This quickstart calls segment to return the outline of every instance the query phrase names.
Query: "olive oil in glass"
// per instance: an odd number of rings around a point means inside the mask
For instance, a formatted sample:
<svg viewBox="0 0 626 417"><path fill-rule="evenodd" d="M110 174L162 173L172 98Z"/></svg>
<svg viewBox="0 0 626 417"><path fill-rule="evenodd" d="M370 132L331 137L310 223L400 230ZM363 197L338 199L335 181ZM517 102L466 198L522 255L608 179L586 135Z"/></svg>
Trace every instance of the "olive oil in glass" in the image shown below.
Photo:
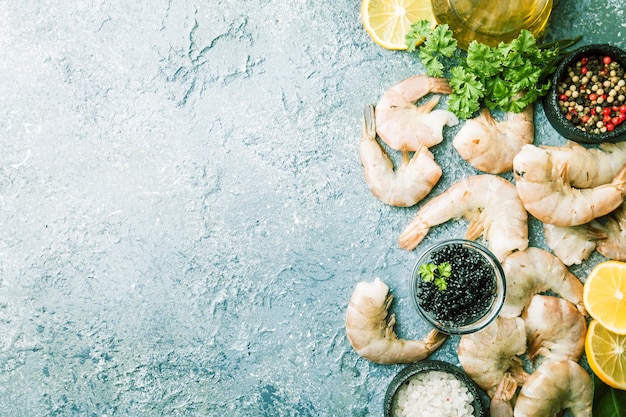
<svg viewBox="0 0 626 417"><path fill-rule="evenodd" d="M448 24L461 48L466 49L470 42L474 40L490 46L495 46L502 42L509 42L517 37L522 29L527 29L537 37L541 36L545 28L551 13L553 4L553 0L432 0L433 13L438 23L443 24Z"/></svg>

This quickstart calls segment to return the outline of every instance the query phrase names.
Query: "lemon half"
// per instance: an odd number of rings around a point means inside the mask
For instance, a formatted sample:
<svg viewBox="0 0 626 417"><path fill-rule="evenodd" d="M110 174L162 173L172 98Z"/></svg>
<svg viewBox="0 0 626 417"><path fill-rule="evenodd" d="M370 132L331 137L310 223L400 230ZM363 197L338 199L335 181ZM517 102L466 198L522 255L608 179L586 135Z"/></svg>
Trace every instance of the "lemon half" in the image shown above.
<svg viewBox="0 0 626 417"><path fill-rule="evenodd" d="M422 20L427 20L431 22L434 29L436 22L432 9L430 0L362 0L361 12L363 25L367 33L369 34L376 44L386 49L393 50L406 50L407 46L405 40L405 36L408 32L412 24Z"/></svg>

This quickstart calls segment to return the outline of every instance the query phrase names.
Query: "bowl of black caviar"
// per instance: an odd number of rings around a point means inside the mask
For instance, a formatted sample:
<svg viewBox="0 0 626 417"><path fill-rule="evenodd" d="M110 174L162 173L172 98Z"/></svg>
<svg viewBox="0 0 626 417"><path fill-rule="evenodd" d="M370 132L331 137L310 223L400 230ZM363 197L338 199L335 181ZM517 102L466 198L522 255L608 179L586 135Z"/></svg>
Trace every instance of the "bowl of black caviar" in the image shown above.
<svg viewBox="0 0 626 417"><path fill-rule="evenodd" d="M593 144L626 140L626 52L608 44L593 44L578 48L562 59L552 77L551 87L543 99L543 106L547 118L557 132L566 138L582 143Z"/></svg>
<svg viewBox="0 0 626 417"><path fill-rule="evenodd" d="M466 334L475 332L485 327L497 317L503 305L506 292L506 280L501 264L490 250L477 242L463 239L447 239L439 242L425 249L420 255L412 272L410 286L411 295L415 306L420 316L433 327L447 334Z"/></svg>

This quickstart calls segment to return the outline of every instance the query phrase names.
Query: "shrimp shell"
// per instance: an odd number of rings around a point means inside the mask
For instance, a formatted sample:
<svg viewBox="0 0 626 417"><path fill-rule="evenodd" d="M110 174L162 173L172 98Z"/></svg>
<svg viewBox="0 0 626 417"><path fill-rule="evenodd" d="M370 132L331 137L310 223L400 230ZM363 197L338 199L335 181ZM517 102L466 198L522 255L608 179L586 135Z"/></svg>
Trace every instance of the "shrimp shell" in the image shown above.
<svg viewBox="0 0 626 417"><path fill-rule="evenodd" d="M520 201L514 185L502 177L488 174L467 177L455 183L444 192L431 199L419 209L414 218L404 229L399 237L399 244L402 249L413 250L423 239L432 227L457 218L464 217L470 221L466 236L467 239L473 240L482 235L489 243L489 248L500 262L513 252L523 250L528 246L528 236L527 213Z"/></svg>
<svg viewBox="0 0 626 417"><path fill-rule="evenodd" d="M568 266L575 264L580 264L590 256L596 248L598 240L607 239L607 233L602 230L595 220L586 224L575 226L557 226L547 223L543 224L544 237L548 246L563 263Z"/></svg>
<svg viewBox="0 0 626 417"><path fill-rule="evenodd" d="M387 315L394 296L388 293L390 288L377 277L373 282L359 282L354 290L348 305L345 324L347 336L354 350L361 356L373 362L381 364L388 364L411 363L424 359L440 347L447 338L447 335L434 329L429 332L424 340L409 340L399 339L393 329L396 321L394 314Z"/></svg>
<svg viewBox="0 0 626 417"><path fill-rule="evenodd" d="M530 104L522 113L507 112L503 121L497 121L487 108L483 109L477 117L466 121L466 122L453 139L453 145L462 158L475 168L481 171L493 174L499 174L512 170L514 158L524 145L532 143L534 139L534 126L533 122L534 112L534 107Z"/></svg>
<svg viewBox="0 0 626 417"><path fill-rule="evenodd" d="M517 381L507 372L498 386L490 403L490 417L513 417L513 410L512 401L515 395L518 385Z"/></svg>
<svg viewBox="0 0 626 417"><path fill-rule="evenodd" d="M593 382L588 372L576 362L569 360L543 364L534 371L524 384L517 398L514 410L514 417L553 417L562 410L569 409L574 417L591 417L592 413L593 389Z"/></svg>
<svg viewBox="0 0 626 417"><path fill-rule="evenodd" d="M555 362L563 360L571 360L578 361L584 351L585 337L587 329L586 320L573 304L564 299L547 295L535 295L522 315L526 325L528 345L528 358L535 361L542 355L542 363Z"/></svg>
<svg viewBox="0 0 626 417"><path fill-rule="evenodd" d="M506 279L506 292L504 304L500 312L502 317L515 317L519 316L535 294L550 290L575 305L581 314L585 314L583 299L583 283L573 274L568 269L556 256L549 252L536 247L528 247L527 249L512 254L506 258L502 264Z"/></svg>
<svg viewBox="0 0 626 417"><path fill-rule="evenodd" d="M482 330L461 337L457 351L460 363L464 370L489 396L493 397L499 385L506 374L510 373L517 382L522 384L528 375L523 368L523 363L519 355L525 354L527 347L527 341L524 321L518 317L509 319L499 316L495 320Z"/></svg>
<svg viewBox="0 0 626 417"><path fill-rule="evenodd" d="M439 101L439 97L435 96L422 106L417 107L414 103L429 93L451 94L452 90L447 79L418 75L404 80L385 91L376 106L376 128L379 136L387 145L393 149L401 151L417 151L421 145L430 147L443 141L443 127L457 125L459 120L452 112L445 110L433 110Z"/></svg>
<svg viewBox="0 0 626 417"><path fill-rule="evenodd" d="M365 107L363 122L363 133L359 148L361 161L364 169L365 178L371 193L384 203L392 206L409 207L420 201L429 193L439 180L442 174L441 168L435 161L432 153L425 147L421 145L409 161L407 151L402 151L402 164L394 171L393 163L385 151L377 141L375 127L374 108L371 104Z"/></svg>
<svg viewBox="0 0 626 417"><path fill-rule="evenodd" d="M614 143L602 143L596 148L587 148L573 141L567 141L565 145L561 146L552 146L544 145L540 147L548 152L557 167L567 165L568 169L569 182L573 187L582 188L588 188L610 183L612 181L619 170L626 162L626 142Z"/></svg>
<svg viewBox="0 0 626 417"><path fill-rule="evenodd" d="M606 223L601 227L607 236L603 239L597 241L597 251L607 258L617 260L626 261L626 201L615 211L609 214L605 219Z"/></svg>
<svg viewBox="0 0 626 417"><path fill-rule="evenodd" d="M620 168L611 183L596 186L592 188L573 188L569 182L568 165L555 163L548 151L533 145L525 145L520 152L514 159L514 173L518 194L524 206L528 212L541 221L559 226L572 226L584 224L609 213L621 205L626 194L626 164Z"/></svg>

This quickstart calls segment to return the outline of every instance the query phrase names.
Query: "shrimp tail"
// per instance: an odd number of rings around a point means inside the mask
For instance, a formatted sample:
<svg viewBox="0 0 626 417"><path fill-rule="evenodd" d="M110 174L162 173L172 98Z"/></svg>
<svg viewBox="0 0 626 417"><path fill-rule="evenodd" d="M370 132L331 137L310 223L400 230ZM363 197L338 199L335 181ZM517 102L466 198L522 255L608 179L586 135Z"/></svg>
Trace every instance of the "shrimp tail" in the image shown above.
<svg viewBox="0 0 626 417"><path fill-rule="evenodd" d="M435 93L446 94L451 94L453 90L449 83L448 79L444 78L437 77L433 77L429 79L430 91Z"/></svg>
<svg viewBox="0 0 626 417"><path fill-rule="evenodd" d="M512 378L516 381L519 386L523 385L530 376L524 369L523 365L523 361L517 357L513 357L510 368L510 374Z"/></svg>
<svg viewBox="0 0 626 417"><path fill-rule="evenodd" d="M483 222L479 219L472 219L469 224L466 233L465 238L469 240L474 240L476 239L484 233L484 226Z"/></svg>
<svg viewBox="0 0 626 417"><path fill-rule="evenodd" d="M418 107L417 109L420 113L427 114L431 112L436 106L439 102L440 99L439 96L433 96L431 99L424 104Z"/></svg>
<svg viewBox="0 0 626 417"><path fill-rule="evenodd" d="M363 128L362 130L364 139L375 139L376 135L375 114L375 108L373 104L369 104L365 106L363 117Z"/></svg>
<svg viewBox="0 0 626 417"><path fill-rule="evenodd" d="M399 236L398 241L400 248L407 250L412 250L416 248L418 244L422 241L429 231L430 228L418 215L412 222L408 224Z"/></svg>
<svg viewBox="0 0 626 417"><path fill-rule="evenodd" d="M626 196L626 164L624 164L618 171L614 178L612 182L612 185L620 192L623 197Z"/></svg>
<svg viewBox="0 0 626 417"><path fill-rule="evenodd" d="M536 365L537 358L541 353L541 348L543 344L543 339L540 333L536 332L529 337L528 343L528 347L527 354L528 358L532 361L533 365Z"/></svg>
<svg viewBox="0 0 626 417"><path fill-rule="evenodd" d="M490 403L490 417L513 417L513 408L511 402L516 392L518 385L514 378L507 372L498 386Z"/></svg>
<svg viewBox="0 0 626 417"><path fill-rule="evenodd" d="M439 331L435 329L431 329L427 335L424 340L427 350L430 354L439 348L447 339L448 335Z"/></svg>
<svg viewBox="0 0 626 417"><path fill-rule="evenodd" d="M608 233L604 230L602 230L600 225L593 224L593 223L588 224L585 231L585 235L588 240L596 242L597 241L602 241L608 239Z"/></svg>

